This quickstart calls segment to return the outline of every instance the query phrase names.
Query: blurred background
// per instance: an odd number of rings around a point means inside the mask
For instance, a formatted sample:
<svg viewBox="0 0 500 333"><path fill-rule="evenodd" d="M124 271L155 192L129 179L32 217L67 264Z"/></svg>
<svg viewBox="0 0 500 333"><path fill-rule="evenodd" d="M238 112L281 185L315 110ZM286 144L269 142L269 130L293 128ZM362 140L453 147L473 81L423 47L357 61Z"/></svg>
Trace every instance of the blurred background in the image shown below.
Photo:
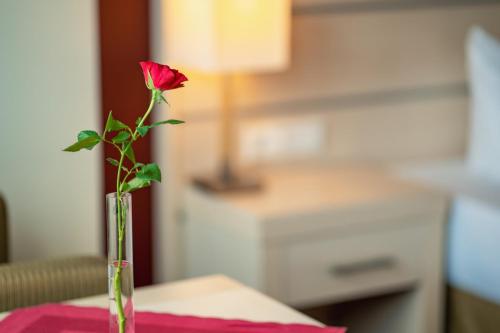
<svg viewBox="0 0 500 333"><path fill-rule="evenodd" d="M225 274L328 323L347 324L355 332L495 332L500 322L500 264L495 260L500 232L499 141L500 82L500 2L491 0L129 0L0 0L0 191L5 202L4 221L0 234L1 260L12 263L79 255L106 256L104 194L113 191L114 170L104 162L105 148L78 154L62 153L80 129L101 129L109 111L131 125L147 106L149 97L138 62L149 59L174 66L189 76L185 88L166 93L170 106L157 107L153 117L183 119L187 124L157 130L137 147L138 161L156 161L162 168L165 181L133 195L135 283L140 286L209 274Z"/></svg>

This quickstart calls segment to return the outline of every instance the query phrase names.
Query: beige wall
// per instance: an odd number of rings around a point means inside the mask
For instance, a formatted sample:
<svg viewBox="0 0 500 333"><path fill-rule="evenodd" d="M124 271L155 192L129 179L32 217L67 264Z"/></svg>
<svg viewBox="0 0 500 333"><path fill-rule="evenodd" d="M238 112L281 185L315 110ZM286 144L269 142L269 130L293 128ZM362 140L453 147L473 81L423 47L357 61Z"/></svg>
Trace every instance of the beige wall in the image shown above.
<svg viewBox="0 0 500 333"><path fill-rule="evenodd" d="M79 130L97 128L98 122L97 2L93 0L1 0L0 8L0 190L6 197L9 205L11 258L15 260L63 256L78 253L98 253L101 245L100 204L103 200L98 173L100 153L95 151L76 154L65 153L60 150L74 141Z"/></svg>

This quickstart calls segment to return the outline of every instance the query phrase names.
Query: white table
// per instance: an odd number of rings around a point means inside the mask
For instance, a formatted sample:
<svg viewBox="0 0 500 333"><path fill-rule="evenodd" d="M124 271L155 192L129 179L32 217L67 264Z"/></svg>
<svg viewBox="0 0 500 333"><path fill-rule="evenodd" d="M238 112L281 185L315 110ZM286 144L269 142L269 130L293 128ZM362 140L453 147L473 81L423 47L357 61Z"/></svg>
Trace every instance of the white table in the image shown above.
<svg viewBox="0 0 500 333"><path fill-rule="evenodd" d="M224 276L217 275L140 288L136 289L134 300L136 310L143 311L165 312L183 315L208 316L230 319L243 319L255 321L268 321L284 323L299 323L317 325L322 324L258 292ZM67 302L74 305L108 307L108 299L106 295L101 295ZM0 316L1 320L8 313L2 313Z"/></svg>

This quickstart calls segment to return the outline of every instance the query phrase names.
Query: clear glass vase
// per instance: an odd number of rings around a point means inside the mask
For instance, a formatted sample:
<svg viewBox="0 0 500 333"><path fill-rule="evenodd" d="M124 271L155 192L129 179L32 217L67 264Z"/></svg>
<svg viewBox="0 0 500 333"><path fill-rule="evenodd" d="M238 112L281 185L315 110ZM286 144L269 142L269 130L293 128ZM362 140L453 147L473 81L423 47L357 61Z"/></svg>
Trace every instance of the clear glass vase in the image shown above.
<svg viewBox="0 0 500 333"><path fill-rule="evenodd" d="M109 333L133 333L135 329L134 320L133 293L134 288L133 275L133 254L132 231L132 202L130 193L122 194L120 200L117 200L117 193L110 193L106 195L107 219L108 241L108 284L109 306L110 315L109 320Z"/></svg>

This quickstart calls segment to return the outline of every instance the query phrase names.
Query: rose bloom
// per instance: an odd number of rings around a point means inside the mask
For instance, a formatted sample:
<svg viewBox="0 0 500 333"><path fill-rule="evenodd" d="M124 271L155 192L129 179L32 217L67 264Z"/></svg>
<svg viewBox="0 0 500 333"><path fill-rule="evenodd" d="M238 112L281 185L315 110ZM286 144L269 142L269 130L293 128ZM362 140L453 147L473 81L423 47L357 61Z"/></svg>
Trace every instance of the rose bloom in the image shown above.
<svg viewBox="0 0 500 333"><path fill-rule="evenodd" d="M148 72L151 77L154 87L155 88L161 91L176 89L184 86L183 83L188 80L186 76L182 73L175 69L171 68L167 65L160 64L150 61L141 61L140 65L143 71L144 77L147 85L148 83Z"/></svg>

